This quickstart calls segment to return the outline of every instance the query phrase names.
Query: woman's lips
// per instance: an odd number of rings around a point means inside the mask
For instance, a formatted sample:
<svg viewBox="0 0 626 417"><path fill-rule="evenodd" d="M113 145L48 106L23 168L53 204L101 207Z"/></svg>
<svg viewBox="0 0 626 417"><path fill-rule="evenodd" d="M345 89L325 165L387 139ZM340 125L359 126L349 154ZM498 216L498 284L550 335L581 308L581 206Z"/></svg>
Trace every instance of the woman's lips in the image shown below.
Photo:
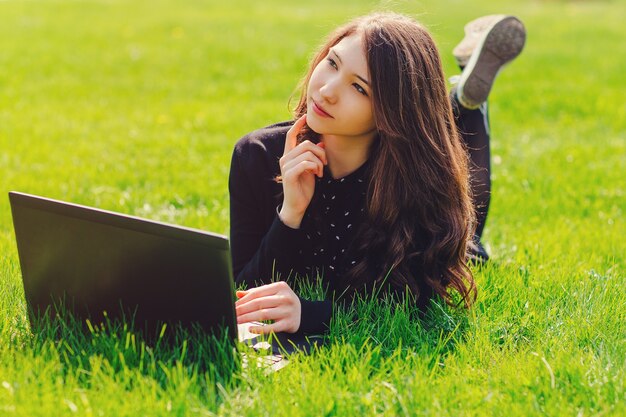
<svg viewBox="0 0 626 417"><path fill-rule="evenodd" d="M322 117L326 117L331 118L333 117L329 114L320 106L314 101L313 100L312 105L313 111L317 114Z"/></svg>

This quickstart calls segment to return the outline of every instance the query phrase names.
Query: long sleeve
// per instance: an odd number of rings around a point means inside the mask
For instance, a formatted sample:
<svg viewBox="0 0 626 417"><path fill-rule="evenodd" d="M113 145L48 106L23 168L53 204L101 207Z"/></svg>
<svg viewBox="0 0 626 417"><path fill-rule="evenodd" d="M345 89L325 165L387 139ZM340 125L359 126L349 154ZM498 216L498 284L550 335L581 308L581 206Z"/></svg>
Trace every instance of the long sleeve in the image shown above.
<svg viewBox="0 0 626 417"><path fill-rule="evenodd" d="M301 322L299 332L307 334L316 334L323 333L328 330L333 311L333 305L330 300L316 301L305 300L300 297L301 307Z"/></svg>
<svg viewBox="0 0 626 417"><path fill-rule="evenodd" d="M289 281L295 273L302 273L305 268L305 256L311 249L305 233L300 229L292 229L281 222L277 214L277 208L282 202L282 186L273 179L279 174L278 160L282 154L286 132L291 124L278 124L252 133L241 139L235 147L232 158L229 180L230 206L230 234L232 263L236 284L245 283L249 288L277 279ZM300 331L306 333L321 333L327 329L332 313L332 301L310 301L300 298L302 310Z"/></svg>
<svg viewBox="0 0 626 417"><path fill-rule="evenodd" d="M275 212L277 200L271 194L274 187L271 183L273 175L266 163L266 156L256 151L259 157L255 158L254 144L249 142L236 147L232 160L229 180L231 231L231 252L236 282L254 286L258 283L268 283L274 278L286 279L283 273L289 274L297 265L299 242L303 241L302 232L296 229L292 229L282 223Z"/></svg>

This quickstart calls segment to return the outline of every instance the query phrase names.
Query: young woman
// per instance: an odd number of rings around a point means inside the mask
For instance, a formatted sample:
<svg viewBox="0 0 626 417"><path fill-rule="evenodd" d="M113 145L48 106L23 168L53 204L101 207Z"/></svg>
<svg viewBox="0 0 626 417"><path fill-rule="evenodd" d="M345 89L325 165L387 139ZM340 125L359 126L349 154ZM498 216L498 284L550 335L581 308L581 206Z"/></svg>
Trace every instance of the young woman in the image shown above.
<svg viewBox="0 0 626 417"><path fill-rule="evenodd" d="M272 325L250 327L251 332L323 332L331 317L333 300L311 302L297 297L291 286L296 275L313 281L319 277L335 298L345 298L377 288L396 293L410 292L422 308L436 294L451 303L451 291L459 292L462 303L469 305L475 297L475 285L468 264L468 244L478 245L480 235L475 236L475 210L482 203L471 200L468 155L462 143L463 136L472 156L474 142L486 143L486 166L483 158L477 167L489 173L488 132L483 104L499 67L519 53L521 46L511 47L512 34L519 38L518 19L504 16L497 17L482 30L477 42L471 49L458 87L448 96L439 53L427 30L409 17L391 13L363 16L336 30L317 53L303 82L300 100L295 111L295 121L276 124L248 134L235 145L229 183L231 210L231 244L233 267L237 283L246 283L249 290L237 292L236 310L239 323L271 319ZM508 44L506 55L497 50L503 44Z"/></svg>

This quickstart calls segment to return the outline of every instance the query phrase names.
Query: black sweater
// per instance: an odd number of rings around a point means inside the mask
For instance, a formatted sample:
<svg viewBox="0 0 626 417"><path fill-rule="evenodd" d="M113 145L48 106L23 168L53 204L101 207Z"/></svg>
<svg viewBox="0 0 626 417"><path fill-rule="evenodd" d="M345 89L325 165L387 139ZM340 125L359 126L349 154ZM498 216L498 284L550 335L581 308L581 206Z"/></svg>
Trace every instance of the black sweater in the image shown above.
<svg viewBox="0 0 626 417"><path fill-rule="evenodd" d="M333 179L326 167L323 177L317 179L314 195L299 229L292 229L281 222L277 214L282 201L282 185L275 180L280 173L279 160L283 153L286 134L293 122L283 122L250 133L236 143L232 159L229 183L231 219L231 248L233 268L237 283L244 283L250 287L278 279L288 281L296 275L314 280L319 277L324 287L334 290L339 276L356 263L356 258L352 256L351 244L362 220L369 164L368 162L346 177ZM331 301L309 301L301 299L302 309L300 331L308 333L322 332L327 328L332 312Z"/></svg>
<svg viewBox="0 0 626 417"><path fill-rule="evenodd" d="M313 198L306 211L299 229L293 229L282 223L277 214L283 199L282 185L275 180L280 173L279 160L283 153L286 135L293 122L283 122L252 132L238 141L233 152L229 182L231 219L231 251L235 281L251 287L277 280L289 281L296 275L315 280L320 277L323 285L332 293L341 293L343 289L338 284L340 279L357 261L356 249L352 245L360 228L366 227L364 215L366 189L370 173L370 161L366 162L354 172L343 178L333 179L326 166L322 178L317 178ZM326 330L332 314L332 301L308 301L300 298L302 309L300 331L307 333L319 333ZM414 257L409 266L420 292L417 302L419 309L425 309L433 295L433 290L424 281L419 257ZM416 248L425 245L417 232L413 244ZM406 288L390 288L391 292L401 297ZM371 260L378 264L377 254L370 254ZM384 266L373 274L385 274Z"/></svg>

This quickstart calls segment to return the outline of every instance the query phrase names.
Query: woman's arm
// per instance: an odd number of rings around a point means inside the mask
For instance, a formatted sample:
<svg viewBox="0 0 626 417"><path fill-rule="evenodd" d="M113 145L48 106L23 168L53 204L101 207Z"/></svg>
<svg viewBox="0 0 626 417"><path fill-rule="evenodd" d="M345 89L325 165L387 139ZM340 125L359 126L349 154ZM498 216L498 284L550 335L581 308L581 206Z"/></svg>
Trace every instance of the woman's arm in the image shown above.
<svg viewBox="0 0 626 417"><path fill-rule="evenodd" d="M231 214L231 250L236 283L244 283L253 288L259 283L288 278L293 271L303 271L302 254L310 250L308 243L299 227L303 216L313 195L316 175L321 176L326 162L323 149L309 142L297 145L296 138L299 131L305 123L305 118L301 118L287 133L280 164L284 198L280 217L276 212L273 185L268 187L268 180L274 176L272 163L278 159L275 137L261 142L247 138L238 143L233 154L229 183ZM274 320L276 325L263 331L292 331L320 332L325 330L332 313L332 304L328 302L313 302L299 299L287 284L281 282L278 286L273 284L251 289L250 295L238 302L238 313L243 322L265 319ZM251 302L244 310L261 306L260 311L244 317L239 305ZM249 292L240 293L243 298Z"/></svg>
<svg viewBox="0 0 626 417"><path fill-rule="evenodd" d="M230 238L233 269L235 280L238 284L244 283L249 287L279 279L287 279L293 269L298 269L299 251L305 249L306 243L302 231L285 226L277 216L277 206L281 203L280 194L282 186L276 183L275 178L279 173L278 161L283 152L285 133L290 125L277 125L254 132L238 142L232 156L229 181L230 209Z"/></svg>
<svg viewBox="0 0 626 417"><path fill-rule="evenodd" d="M302 116L283 136L280 130L265 130L273 133L250 135L238 143L233 154L229 183L231 220L231 252L236 283L245 283L249 286L278 279L287 279L293 272L303 272L302 254L306 254L310 246L299 226L314 193L316 175L322 177L326 158L324 149L308 141L297 144L297 136L307 121ZM282 201L276 199L275 195L280 193L281 187L273 181L277 174L278 169L282 180ZM280 203L280 216L275 211Z"/></svg>

